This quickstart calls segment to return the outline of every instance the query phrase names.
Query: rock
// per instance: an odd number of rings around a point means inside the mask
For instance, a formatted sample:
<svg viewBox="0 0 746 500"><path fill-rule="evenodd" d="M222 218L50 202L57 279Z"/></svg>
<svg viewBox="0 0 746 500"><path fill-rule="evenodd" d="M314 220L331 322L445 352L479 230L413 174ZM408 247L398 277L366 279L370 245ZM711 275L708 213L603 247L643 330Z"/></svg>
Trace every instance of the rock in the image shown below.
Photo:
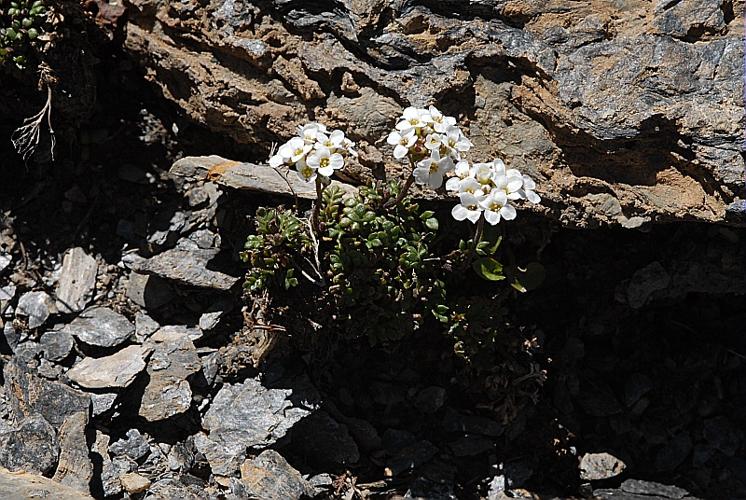
<svg viewBox="0 0 746 500"><path fill-rule="evenodd" d="M19 420L40 413L54 428L59 428L67 417L82 412L88 412L90 408L90 397L86 394L60 383L46 380L36 377L22 368L14 361L5 365L3 373L5 382L5 391L10 401L11 412L15 420Z"/></svg>
<svg viewBox="0 0 746 500"><path fill-rule="evenodd" d="M146 314L141 312L138 312L135 317L135 337L139 343L143 343L154 333L161 327L156 321Z"/></svg>
<svg viewBox="0 0 746 500"><path fill-rule="evenodd" d="M61 313L76 313L82 311L92 298L96 282L97 266L96 259L90 256L80 247L76 247L67 251L64 257L59 279L56 290L56 306Z"/></svg>
<svg viewBox="0 0 746 500"><path fill-rule="evenodd" d="M22 499L53 498L56 500L93 500L93 497L69 487L42 476L31 474L24 472L11 472L0 467L0 498L11 499Z"/></svg>
<svg viewBox="0 0 746 500"><path fill-rule="evenodd" d="M60 450L59 461L53 480L86 494L90 494L90 483L94 473L93 465L89 457L89 450L86 437L86 427L88 423L88 412L80 412L68 417L60 428L58 438Z"/></svg>
<svg viewBox="0 0 746 500"><path fill-rule="evenodd" d="M678 487L665 485L649 481L645 481L629 479L624 481L619 489L598 489L593 491L593 496L602 500L679 500L684 499L697 500L692 497L690 497L688 491Z"/></svg>
<svg viewBox="0 0 746 500"><path fill-rule="evenodd" d="M608 479L617 476L623 472L626 467L625 463L609 453L604 452L600 453L588 453L584 454L580 461L579 467L581 479L587 481L594 481Z"/></svg>
<svg viewBox="0 0 746 500"><path fill-rule="evenodd" d="M148 259L132 254L125 255L122 260L129 268L138 273L158 276L188 286L226 291L238 283L239 279L208 268L209 262L219 254L219 248L202 248L186 240L182 240L177 247L158 254Z"/></svg>
<svg viewBox="0 0 746 500"><path fill-rule="evenodd" d="M126 437L118 440L110 445L109 444L108 450L116 456L124 456L128 457L132 460L137 461L146 456L150 451L150 446L144 436L136 429L129 429L126 434Z"/></svg>
<svg viewBox="0 0 746 500"><path fill-rule="evenodd" d="M442 407L445 401L446 392L444 388L436 386L431 386L423 389L418 393L414 400L414 404L417 409L424 413L429 414L435 413L437 411Z"/></svg>
<svg viewBox="0 0 746 500"><path fill-rule="evenodd" d="M11 471L26 471L45 475L55 469L60 451L54 428L40 415L33 415L22 420L16 429L0 435L0 465Z"/></svg>
<svg viewBox="0 0 746 500"><path fill-rule="evenodd" d="M89 389L127 388L135 379L137 375L145 369L146 365L145 360L152 349L148 347L133 345L125 348L112 355L100 358L86 357L67 372L67 377L72 381L82 387Z"/></svg>
<svg viewBox="0 0 746 500"><path fill-rule="evenodd" d="M327 412L319 410L306 417L294 426L290 445L291 449L303 456L307 461L320 469L332 469L349 466L358 462L360 458L358 447L350 435L346 426L337 422Z"/></svg>
<svg viewBox="0 0 746 500"><path fill-rule="evenodd" d="M74 343L72 335L68 332L64 330L58 331L50 331L45 333L40 337L39 342L45 359L52 361L60 361L66 358L72 350Z"/></svg>
<svg viewBox="0 0 746 500"><path fill-rule="evenodd" d="M201 363L194 344L182 330L164 327L150 337L148 345L152 346L153 353L148 363L147 372L150 378L143 395L139 411L139 415L151 422L163 420L185 412L192 406L192 392L187 378L201 370Z"/></svg>
<svg viewBox="0 0 746 500"><path fill-rule="evenodd" d="M51 314L56 311L54 302L50 296L45 292L39 291L34 292L26 292L20 298L15 312L17 316L28 317L28 325L30 329L37 328L45 323Z"/></svg>
<svg viewBox="0 0 746 500"><path fill-rule="evenodd" d="M479 416L460 414L450 409L448 409L444 417L443 426L447 432L451 432L473 434L479 434L491 437L498 437L503 434L504 428L494 420Z"/></svg>
<svg viewBox="0 0 746 500"><path fill-rule="evenodd" d="M91 455L101 466L100 478L101 484L101 493L105 496L111 496L119 494L122 490L118 472L113 464L108 452L109 443L110 437L97 430L95 440L91 451Z"/></svg>
<svg viewBox="0 0 746 500"><path fill-rule="evenodd" d="M135 272L131 272L129 278L127 289L127 297L136 304L150 311L157 309L171 302L175 298L175 293L167 282L157 276L151 276Z"/></svg>
<svg viewBox="0 0 746 500"><path fill-rule="evenodd" d="M187 157L177 161L172 167L170 172L175 175L194 180L207 177L221 185L235 189L279 195L294 196L305 199L316 199L315 187L311 184L301 181L293 172L286 169L275 169L267 166L231 161L214 155L207 157ZM332 179L332 184L338 186L346 192L353 193L358 190L354 187Z"/></svg>
<svg viewBox="0 0 746 500"><path fill-rule="evenodd" d="M583 380L580 392L577 397L578 401L586 413L592 416L599 417L606 417L620 413L623 410L614 393L607 383L601 380L592 380L589 378Z"/></svg>
<svg viewBox="0 0 746 500"><path fill-rule="evenodd" d="M693 444L689 435L685 433L681 433L669 440L658 452L655 457L655 463L656 469L663 471L671 471L675 469L684 462L691 452L693 448Z"/></svg>
<svg viewBox="0 0 746 500"><path fill-rule="evenodd" d="M625 383L625 403L628 407L632 407L636 403L653 388L653 383L646 375L639 373L634 373L628 377Z"/></svg>
<svg viewBox="0 0 746 500"><path fill-rule="evenodd" d="M229 476L238 469L245 457L247 448L263 448L271 445L284 436L292 426L311 413L318 400L318 395L302 391L295 391L291 388L273 389L263 386L259 380L249 379L240 384L227 384L223 386L213 400L203 419L203 427L208 431L208 435L199 434L195 438L195 443L200 452L206 456L215 475ZM294 387L293 383L284 387Z"/></svg>
<svg viewBox="0 0 746 500"><path fill-rule="evenodd" d="M161 479L153 484L148 490L143 500L171 500L175 499L184 500L207 500L215 497L217 495L211 495L203 488L197 485L186 485L174 479Z"/></svg>
<svg viewBox="0 0 746 500"><path fill-rule="evenodd" d="M0 287L0 314L4 313L10 304L10 302L15 296L17 288L15 284L11 283L10 284Z"/></svg>
<svg viewBox="0 0 746 500"><path fill-rule="evenodd" d="M113 406L116 401L117 397L117 393L105 393L101 394L95 393L91 393L92 409L92 415L95 417L103 414L110 410Z"/></svg>
<svg viewBox="0 0 746 500"><path fill-rule="evenodd" d="M710 444L714 448L729 456L734 456L741 446L742 432L725 417L720 416L705 420L703 426L703 436Z"/></svg>
<svg viewBox="0 0 746 500"><path fill-rule="evenodd" d="M438 452L438 448L430 442L426 440L421 440L408 445L394 451L385 463L394 475L399 475L405 472L411 471L431 460Z"/></svg>
<svg viewBox="0 0 746 500"><path fill-rule="evenodd" d="M671 277L659 262L654 262L635 272L631 279L627 289L627 300L629 305L634 309L638 309L645 305L653 294L658 291L667 289L671 282Z"/></svg>
<svg viewBox="0 0 746 500"><path fill-rule="evenodd" d="M209 310L201 315L199 319L198 325L201 330L206 332L215 329L218 325L222 317L230 311L232 307L232 302L225 300L215 304L209 308Z"/></svg>
<svg viewBox="0 0 746 500"><path fill-rule="evenodd" d="M304 479L299 472L289 465L280 454L273 450L266 450L254 459L244 461L240 468L241 476L241 493L233 492L236 496L246 498L261 498L265 500L298 500L303 497L314 497L315 489Z"/></svg>
<svg viewBox="0 0 746 500"><path fill-rule="evenodd" d="M120 477L120 482L127 493L132 494L136 494L144 492L150 487L151 483L149 479L137 473L126 473Z"/></svg>
<svg viewBox="0 0 746 500"><path fill-rule="evenodd" d="M535 208L561 223L578 227L602 224L637 226L649 217L652 222L687 219L712 222L725 220L727 210L744 192L744 162L738 146L742 138L742 43L737 25L742 9L739 3L681 2L583 4L558 15L556 4L490 1L388 2L368 0L339 2L328 8L297 1L258 2L243 10L234 2L205 2L186 9L165 5L135 9L127 19L125 47L144 73L188 118L218 134L270 151L270 143L285 141L308 117L308 109L324 110L313 115L333 126L341 126L359 141L361 166L349 166L349 175L360 181L385 157L390 174L398 170L383 139L404 106L434 103L457 117L475 145L473 157L487 160L499 156L537 178L541 193L553 208ZM244 170L214 158L209 179L231 179ZM231 95L222 91L225 81L231 81ZM283 51L272 50L268 35Z"/></svg>
<svg viewBox="0 0 746 500"><path fill-rule="evenodd" d="M19 343L20 335L14 327L12 323L8 322L3 325L3 339L8 349L11 353L15 351Z"/></svg>
<svg viewBox="0 0 746 500"><path fill-rule="evenodd" d="M95 307L84 311L63 329L81 341L93 346L104 347L116 347L127 341L135 333L134 325L122 315L104 307Z"/></svg>
<svg viewBox="0 0 746 500"><path fill-rule="evenodd" d="M8 253L4 252L0 253L0 272L4 271L10 264L12 261L12 255Z"/></svg>
<svg viewBox="0 0 746 500"><path fill-rule="evenodd" d="M491 440L483 436L475 435L467 435L449 443L448 445L454 455L458 457L475 456L495 449L495 443Z"/></svg>

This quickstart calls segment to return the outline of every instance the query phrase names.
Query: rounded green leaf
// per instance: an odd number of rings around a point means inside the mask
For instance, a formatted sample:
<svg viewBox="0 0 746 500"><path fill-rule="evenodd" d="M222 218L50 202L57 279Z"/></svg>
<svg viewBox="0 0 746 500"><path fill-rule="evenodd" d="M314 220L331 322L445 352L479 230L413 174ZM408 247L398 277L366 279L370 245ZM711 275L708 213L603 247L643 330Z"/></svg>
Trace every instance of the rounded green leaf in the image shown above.
<svg viewBox="0 0 746 500"><path fill-rule="evenodd" d="M505 279L505 277L502 273L503 265L493 258L489 257L486 257L475 260L472 265L475 272L481 277L489 281L499 281Z"/></svg>

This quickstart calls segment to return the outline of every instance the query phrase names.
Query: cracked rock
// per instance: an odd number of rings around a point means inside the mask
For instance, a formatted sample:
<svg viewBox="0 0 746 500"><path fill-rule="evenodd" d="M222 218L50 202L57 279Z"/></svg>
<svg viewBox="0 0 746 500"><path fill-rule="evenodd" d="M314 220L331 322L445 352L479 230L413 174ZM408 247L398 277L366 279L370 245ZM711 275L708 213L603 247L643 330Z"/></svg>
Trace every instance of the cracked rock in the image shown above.
<svg viewBox="0 0 746 500"><path fill-rule="evenodd" d="M20 470L42 474L50 473L57 463L60 450L54 428L40 415L33 415L21 421L16 429L0 435L0 465L12 471Z"/></svg>
<svg viewBox="0 0 746 500"><path fill-rule="evenodd" d="M69 324L64 327L65 330L81 341L93 346L106 347L115 347L121 345L131 337L135 331L134 325L122 315L110 309L102 307L94 307L83 312Z"/></svg>

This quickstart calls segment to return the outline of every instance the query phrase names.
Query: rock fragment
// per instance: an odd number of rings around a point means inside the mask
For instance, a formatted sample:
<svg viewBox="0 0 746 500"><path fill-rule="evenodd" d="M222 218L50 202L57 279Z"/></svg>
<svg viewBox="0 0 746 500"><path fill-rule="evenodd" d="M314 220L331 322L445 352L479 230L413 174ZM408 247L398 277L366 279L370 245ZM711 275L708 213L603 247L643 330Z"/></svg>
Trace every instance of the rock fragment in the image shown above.
<svg viewBox="0 0 746 500"><path fill-rule="evenodd" d="M350 435L346 426L337 422L326 411L316 411L295 425L292 432L291 447L307 459L311 463L322 469L333 468L352 465L358 461L360 457L357 445Z"/></svg>
<svg viewBox="0 0 746 500"><path fill-rule="evenodd" d="M40 413L54 428L59 428L67 417L82 412L88 412L90 407L90 398L87 394L57 382L45 380L35 376L24 369L14 361L4 366L5 391L10 401L11 413L16 421Z"/></svg>
<svg viewBox="0 0 746 500"><path fill-rule="evenodd" d="M80 386L89 389L97 389L120 388L128 387L135 379L137 375L145 369L146 365L145 360L151 348L137 345L133 345L125 348L112 355L100 358L86 357L67 372L67 377Z"/></svg>
<svg viewBox="0 0 746 500"><path fill-rule="evenodd" d="M104 347L115 347L121 345L133 335L135 330L131 322L122 315L108 308L100 307L95 307L87 310L63 328L68 332L81 341L93 346Z"/></svg>
<svg viewBox="0 0 746 500"><path fill-rule="evenodd" d="M45 359L52 361L60 361L67 357L72 350L74 343L72 335L68 332L64 330L58 331L48 331L41 336L39 342Z"/></svg>
<svg viewBox="0 0 746 500"><path fill-rule="evenodd" d="M141 307L147 310L154 310L159 308L172 301L175 295L173 290L166 281L159 277L135 272L131 272L130 275L127 288L127 297Z"/></svg>
<svg viewBox="0 0 746 500"><path fill-rule="evenodd" d="M90 494L90 483L94 473L93 465L89 457L89 450L86 438L86 427L88 423L88 414L83 411L68 417L62 425L58 435L60 449L59 462L53 478L54 480L86 494Z"/></svg>
<svg viewBox="0 0 746 500"><path fill-rule="evenodd" d="M240 485L234 488L233 493L239 497L261 498L265 500L298 500L303 497L313 497L315 493L314 489L280 454L273 450L266 450L252 460L247 460L240 466L241 476Z"/></svg>
<svg viewBox="0 0 746 500"><path fill-rule="evenodd" d="M139 411L139 415L152 422L166 419L185 412L191 407L192 395L188 377L198 372L201 368L201 363L194 344L183 330L164 327L150 337L149 344L153 349L153 353L148 363L147 371L150 379L143 395Z"/></svg>
<svg viewBox="0 0 746 500"><path fill-rule="evenodd" d="M151 483L149 479L137 473L127 473L120 476L120 482L127 493L132 494L136 494L144 492L150 487Z"/></svg>
<svg viewBox="0 0 746 500"><path fill-rule="evenodd" d="M76 313L82 311L92 299L96 283L97 265L96 259L89 255L81 247L76 247L67 251L64 257L56 292L56 304L59 311L63 313Z"/></svg>
<svg viewBox="0 0 746 500"><path fill-rule="evenodd" d="M90 454L97 459L101 465L101 474L100 478L104 496L111 496L119 494L122 490L118 472L111 459L108 452L110 437L97 430L95 440Z"/></svg>
<svg viewBox="0 0 746 500"><path fill-rule="evenodd" d="M0 498L9 499L23 499L52 498L56 500L93 500L93 497L47 478L25 472L11 472L4 468L0 468Z"/></svg>
<svg viewBox="0 0 746 500"><path fill-rule="evenodd" d="M130 429L127 432L125 437L116 441L109 446L109 451L116 456L126 456L135 461L139 460L147 455L150 451L150 447L145 437L136 429Z"/></svg>
<svg viewBox="0 0 746 500"><path fill-rule="evenodd" d="M625 470L626 466L624 462L609 453L603 452L601 453L586 453L581 459L579 467L581 480L592 481L607 479L617 476Z"/></svg>
<svg viewBox="0 0 746 500"><path fill-rule="evenodd" d="M40 415L34 415L26 418L20 422L17 428L0 436L0 465L12 471L26 471L41 474L51 473L57 463L60 451L54 428Z"/></svg>
<svg viewBox="0 0 746 500"><path fill-rule="evenodd" d="M56 311L55 305L53 299L45 292L41 291L25 292L20 298L15 312L17 316L28 317L28 324L29 328L33 329L43 325L52 313Z"/></svg>

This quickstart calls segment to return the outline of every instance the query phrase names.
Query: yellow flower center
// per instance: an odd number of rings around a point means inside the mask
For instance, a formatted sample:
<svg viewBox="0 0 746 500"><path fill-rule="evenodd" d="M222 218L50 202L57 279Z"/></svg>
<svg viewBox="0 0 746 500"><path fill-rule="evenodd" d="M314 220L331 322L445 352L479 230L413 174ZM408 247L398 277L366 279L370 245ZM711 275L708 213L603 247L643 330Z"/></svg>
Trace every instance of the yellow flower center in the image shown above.
<svg viewBox="0 0 746 500"><path fill-rule="evenodd" d="M323 168L327 167L328 166L330 162L329 158L322 158L320 161L320 167Z"/></svg>

